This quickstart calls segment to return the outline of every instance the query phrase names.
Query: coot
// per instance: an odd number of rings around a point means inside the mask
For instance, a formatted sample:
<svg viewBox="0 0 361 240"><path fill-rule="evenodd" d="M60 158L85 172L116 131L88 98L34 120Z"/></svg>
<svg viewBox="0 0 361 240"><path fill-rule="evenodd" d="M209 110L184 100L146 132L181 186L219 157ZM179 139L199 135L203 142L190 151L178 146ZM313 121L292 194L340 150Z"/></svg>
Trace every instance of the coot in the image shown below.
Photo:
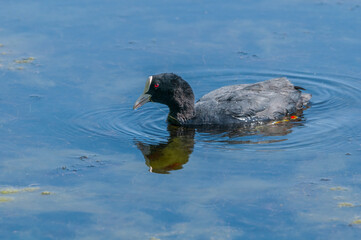
<svg viewBox="0 0 361 240"><path fill-rule="evenodd" d="M161 103L167 105L169 109L168 121L172 124L186 126L222 125L245 124L262 123L281 119L299 111L306 107L311 98L311 94L303 93L300 90L306 90L301 87L295 86L286 78L277 78L253 84L242 84L222 87L207 94L194 103L194 94L189 84L178 75L171 73L164 73L151 76L147 79L143 94L137 100L134 105L133 109L137 109L149 101Z"/></svg>

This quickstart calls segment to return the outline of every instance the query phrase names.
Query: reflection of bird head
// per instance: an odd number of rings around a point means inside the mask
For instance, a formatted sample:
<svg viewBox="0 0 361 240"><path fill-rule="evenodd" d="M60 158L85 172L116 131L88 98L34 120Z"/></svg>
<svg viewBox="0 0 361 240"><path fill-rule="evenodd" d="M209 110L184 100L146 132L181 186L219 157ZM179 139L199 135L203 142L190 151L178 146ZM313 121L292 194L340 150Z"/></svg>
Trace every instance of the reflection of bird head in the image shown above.
<svg viewBox="0 0 361 240"><path fill-rule="evenodd" d="M194 129L187 129L180 127L173 126L169 125L168 130L170 133L170 137L167 143L154 144L154 145L138 142L136 144L138 148L143 154L147 164L151 172L162 173L169 173L169 171L175 170L182 169L184 164L188 162L189 157L193 150L194 144Z"/></svg>

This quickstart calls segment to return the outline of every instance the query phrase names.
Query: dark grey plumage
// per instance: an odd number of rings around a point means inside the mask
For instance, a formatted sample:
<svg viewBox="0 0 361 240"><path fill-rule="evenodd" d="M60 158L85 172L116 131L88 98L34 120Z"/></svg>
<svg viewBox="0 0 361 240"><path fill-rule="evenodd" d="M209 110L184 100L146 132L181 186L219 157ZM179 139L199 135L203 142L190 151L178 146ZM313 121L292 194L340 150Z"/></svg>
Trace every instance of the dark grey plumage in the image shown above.
<svg viewBox="0 0 361 240"><path fill-rule="evenodd" d="M261 122L279 119L289 114L292 114L306 106L312 96L310 94L302 93L286 78L277 78L254 84L244 84L222 87L207 94L200 99L195 105L196 117L188 122L195 125L207 123L212 124L234 124L242 122L244 123Z"/></svg>
<svg viewBox="0 0 361 240"><path fill-rule="evenodd" d="M159 102L168 105L170 111L168 119L171 123L181 125L222 125L241 124L258 123L281 119L283 117L303 109L308 103L312 95L300 91L301 87L296 87L286 78L277 78L253 84L243 84L223 87L215 90L205 95L194 104L194 97L193 92L189 84L180 77L174 74L167 73L151 76L149 81L150 85L148 91L143 93L150 96L149 101ZM137 101L134 107L135 109L144 104L140 100L143 95ZM159 87L155 88L153 84L158 84Z"/></svg>

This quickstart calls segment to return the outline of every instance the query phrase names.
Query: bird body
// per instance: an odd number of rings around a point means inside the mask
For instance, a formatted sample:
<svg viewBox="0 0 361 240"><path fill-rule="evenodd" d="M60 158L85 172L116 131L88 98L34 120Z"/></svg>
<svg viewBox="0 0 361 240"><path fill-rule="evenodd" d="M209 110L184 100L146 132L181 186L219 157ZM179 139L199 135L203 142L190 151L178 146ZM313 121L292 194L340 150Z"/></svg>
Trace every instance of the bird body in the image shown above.
<svg viewBox="0 0 361 240"><path fill-rule="evenodd" d="M242 124L263 123L268 121L277 120L303 109L308 103L311 98L311 94L303 93L300 90L304 88L295 86L286 78L277 78L253 84L242 84L222 87L206 94L194 104L194 94L189 84L179 76L171 73L165 73L163 74L155 75L148 78L144 92L134 105L135 109L149 101L158 102L168 105L170 111L168 117L169 122L176 125L194 126L205 125L225 125Z"/></svg>

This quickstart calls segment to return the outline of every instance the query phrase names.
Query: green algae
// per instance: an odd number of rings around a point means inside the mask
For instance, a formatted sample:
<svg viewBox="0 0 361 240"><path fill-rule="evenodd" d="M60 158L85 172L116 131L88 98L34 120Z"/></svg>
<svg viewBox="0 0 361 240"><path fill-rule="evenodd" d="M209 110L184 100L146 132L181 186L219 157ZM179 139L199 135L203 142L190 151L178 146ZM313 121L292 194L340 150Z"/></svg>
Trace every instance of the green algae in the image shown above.
<svg viewBox="0 0 361 240"><path fill-rule="evenodd" d="M21 192L33 192L39 190L39 188L37 187L28 187L24 188L18 188L20 189L12 188L7 188L0 190L0 194L5 194L3 195L10 194L15 194Z"/></svg>
<svg viewBox="0 0 361 240"><path fill-rule="evenodd" d="M18 189L12 189L8 188L10 189L5 189L0 191L0 194L13 194L18 193L21 191Z"/></svg>
<svg viewBox="0 0 361 240"><path fill-rule="evenodd" d="M353 207L355 206L351 203L346 202L342 202L338 204L338 207L341 207L339 208L344 207Z"/></svg>
<svg viewBox="0 0 361 240"><path fill-rule="evenodd" d="M9 202L13 200L12 198L0 197L0 203L7 202Z"/></svg>
<svg viewBox="0 0 361 240"><path fill-rule="evenodd" d="M343 187L337 186L339 187L331 187L330 190L333 191L347 191L348 189Z"/></svg>
<svg viewBox="0 0 361 240"><path fill-rule="evenodd" d="M33 57L27 57L29 58L24 58L20 60L15 60L15 63L20 63L18 64L26 63L30 63L34 61L36 59Z"/></svg>
<svg viewBox="0 0 361 240"><path fill-rule="evenodd" d="M22 191L27 192L33 192L39 190L39 187L29 187L21 189Z"/></svg>
<svg viewBox="0 0 361 240"><path fill-rule="evenodd" d="M358 220L354 220L351 224L352 225L356 225L361 224L361 219L356 219Z"/></svg>
<svg viewBox="0 0 361 240"><path fill-rule="evenodd" d="M42 193L41 191L41 195L51 195L51 192L47 191L43 191Z"/></svg>

